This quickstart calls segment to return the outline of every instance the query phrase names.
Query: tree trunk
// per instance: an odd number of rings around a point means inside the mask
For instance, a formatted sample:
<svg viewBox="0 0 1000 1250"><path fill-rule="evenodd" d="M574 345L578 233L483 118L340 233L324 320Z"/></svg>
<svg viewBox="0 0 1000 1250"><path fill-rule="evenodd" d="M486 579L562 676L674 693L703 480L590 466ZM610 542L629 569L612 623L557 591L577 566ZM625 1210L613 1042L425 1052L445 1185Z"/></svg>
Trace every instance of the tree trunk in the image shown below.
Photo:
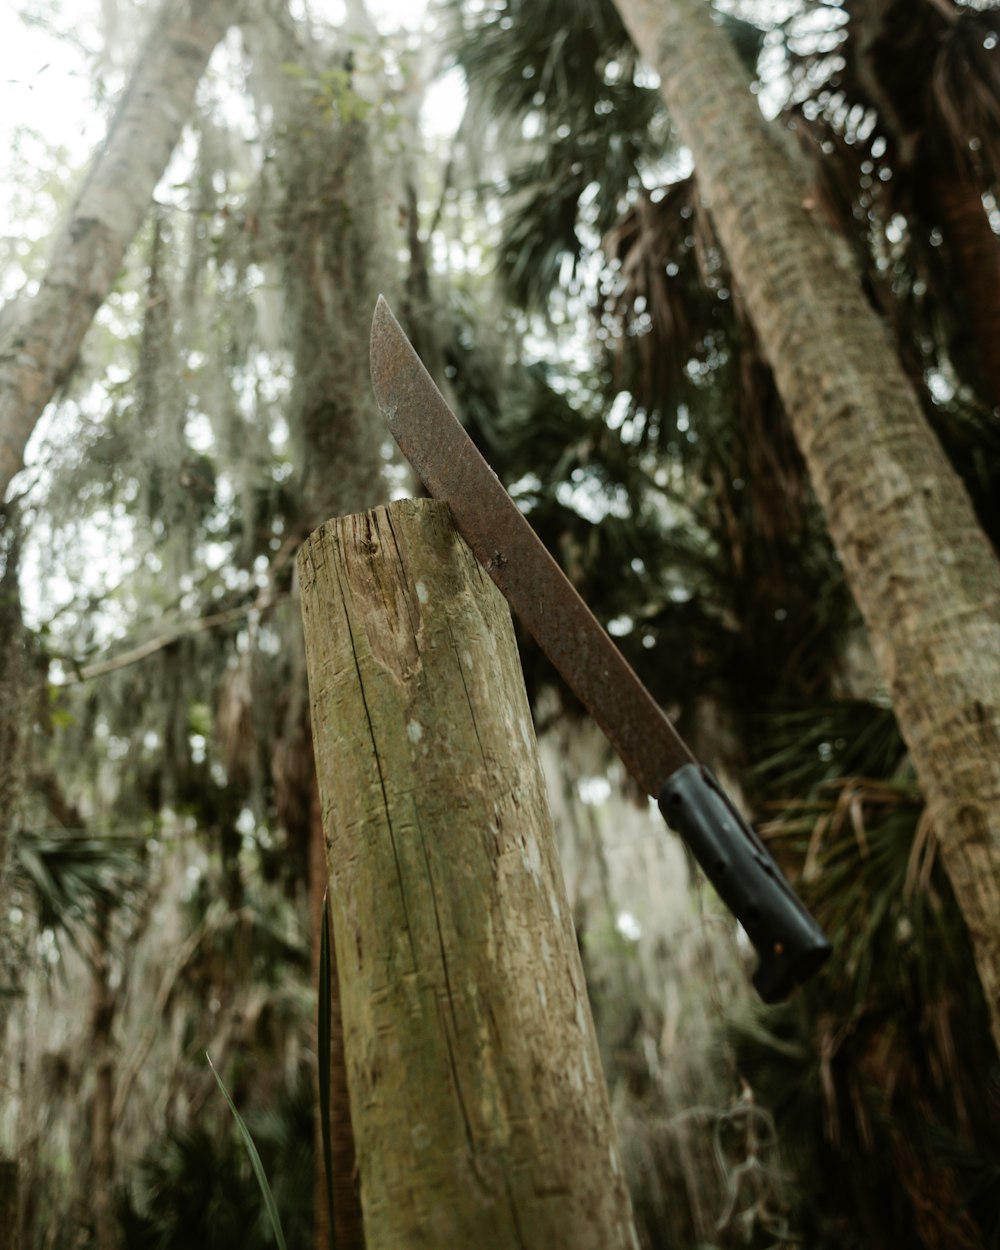
<svg viewBox="0 0 1000 1250"><path fill-rule="evenodd" d="M233 17L235 0L166 0L102 145L54 243L48 267L37 293L6 308L0 334L0 500L23 465L24 449L40 415L76 361L86 332L117 276L126 251L144 217L154 191L191 112L195 90L212 53Z"/></svg>
<svg viewBox="0 0 1000 1250"><path fill-rule="evenodd" d="M116 1168L113 1113L115 1084L115 1069L112 1027L117 1007L117 995L111 983L109 942L110 916L106 904L99 904L94 944L90 1030L91 1057L95 1072L95 1083L91 1107L91 1132L89 1204L93 1218L96 1250L117 1250L119 1243L119 1228L116 1213Z"/></svg>
<svg viewBox="0 0 1000 1250"><path fill-rule="evenodd" d="M839 266L828 237L804 206L802 187L763 119L735 54L712 18L708 0L614 0L638 48L660 75L662 95L697 166L699 183L774 374L853 592L866 621L874 649L934 820L942 854L971 936L996 1042L1000 1047L1000 572L995 555L977 523L966 491L931 432L880 320L865 301L855 274Z"/></svg>
<svg viewBox="0 0 1000 1250"><path fill-rule="evenodd" d="M0 1250L17 1250L20 1244L19 1229L20 1223L19 1200L19 1171L17 1162L12 1160L0 1160Z"/></svg>
<svg viewBox="0 0 1000 1250"><path fill-rule="evenodd" d="M308 540L299 556L316 754L327 843L350 1093L367 1243L371 1250L473 1247L602 1250L636 1245L571 918L562 882L509 615L503 599L453 530L446 505L420 499L327 523Z"/></svg>
<svg viewBox="0 0 1000 1250"><path fill-rule="evenodd" d="M281 281L285 332L295 363L287 416L299 469L299 488L308 531L333 514L355 512L387 497L383 476L385 429L367 376L371 310L386 278L387 241L382 237L384 192L379 184L370 125L333 98L328 116L312 82L331 69L329 50L307 40L303 28L282 8L252 0L241 30L258 67L252 81L256 93L273 110L278 138L274 161L281 192ZM353 76L346 70L345 96L362 109ZM310 74L308 82L277 67L291 63Z"/></svg>

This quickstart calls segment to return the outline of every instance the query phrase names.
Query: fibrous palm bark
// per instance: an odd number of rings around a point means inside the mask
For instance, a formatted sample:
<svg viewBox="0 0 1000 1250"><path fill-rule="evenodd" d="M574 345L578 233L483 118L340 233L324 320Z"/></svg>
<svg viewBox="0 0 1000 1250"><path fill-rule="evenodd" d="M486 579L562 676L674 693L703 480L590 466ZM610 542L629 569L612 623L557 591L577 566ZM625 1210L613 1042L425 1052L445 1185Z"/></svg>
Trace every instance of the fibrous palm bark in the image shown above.
<svg viewBox="0 0 1000 1250"><path fill-rule="evenodd" d="M866 620L876 656L933 817L944 861L968 927L996 1039L1000 1045L1000 572L994 552L979 527L965 489L933 435L882 323L865 299L855 272L840 262L825 229L811 216L803 184L757 106L739 62L704 0L614 0L637 46L660 76L662 95L695 160L699 183L787 409L853 594Z"/></svg>
<svg viewBox="0 0 1000 1250"><path fill-rule="evenodd" d="M113 285L127 249L144 218L156 187L192 110L195 92L212 52L239 11L239 0L165 0L105 139L54 243L48 266L37 292L5 308L0 333L0 499L23 464L26 445L44 408L71 371L90 323Z"/></svg>

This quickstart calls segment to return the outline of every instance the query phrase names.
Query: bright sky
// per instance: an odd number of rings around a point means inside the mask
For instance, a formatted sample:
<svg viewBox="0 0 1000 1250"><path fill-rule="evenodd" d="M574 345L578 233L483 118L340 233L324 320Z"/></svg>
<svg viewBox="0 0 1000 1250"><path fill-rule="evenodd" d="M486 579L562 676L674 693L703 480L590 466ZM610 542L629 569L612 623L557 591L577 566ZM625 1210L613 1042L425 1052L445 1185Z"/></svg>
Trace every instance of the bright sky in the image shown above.
<svg viewBox="0 0 1000 1250"><path fill-rule="evenodd" d="M18 15L18 4L7 4L0 7L0 143L8 150L16 127L30 124L52 142L63 144L72 149L90 145L98 140L103 126L89 107L90 91L89 73L82 50L67 41L57 39L46 29L25 24ZM66 5L67 13L79 12L79 37L87 48L96 50L98 43L97 29L91 19L94 5L77 1Z"/></svg>
<svg viewBox="0 0 1000 1250"><path fill-rule="evenodd" d="M63 145L71 152L87 152L101 140L105 122L91 106L90 69L83 48L95 55L101 45L97 0L64 0L60 28L72 31L75 40L57 38L50 29L25 23L18 14L23 6L15 2L0 4L0 152L9 152L16 128L29 125L51 143ZM367 8L380 31L405 29L418 30L425 20L426 0L368 0ZM432 89L426 116L432 133L450 133L461 108L463 88L456 74ZM312 0L309 8L315 17L337 22L345 13L342 0ZM121 84L116 73L106 85L113 94ZM302 2L291 1L292 10L303 10Z"/></svg>

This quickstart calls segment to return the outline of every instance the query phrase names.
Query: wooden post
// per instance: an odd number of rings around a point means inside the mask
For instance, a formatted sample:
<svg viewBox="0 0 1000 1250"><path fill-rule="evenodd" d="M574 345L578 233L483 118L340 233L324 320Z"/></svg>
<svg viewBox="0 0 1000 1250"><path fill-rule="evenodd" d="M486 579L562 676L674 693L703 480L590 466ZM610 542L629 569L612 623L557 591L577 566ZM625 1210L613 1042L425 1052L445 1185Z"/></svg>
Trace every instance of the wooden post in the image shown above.
<svg viewBox="0 0 1000 1250"><path fill-rule="evenodd" d="M326 523L305 542L299 561L313 723L340 978L348 1079L368 1250L516 1250L620 1250L637 1246L507 604L453 528L447 506L432 500L409 500Z"/></svg>

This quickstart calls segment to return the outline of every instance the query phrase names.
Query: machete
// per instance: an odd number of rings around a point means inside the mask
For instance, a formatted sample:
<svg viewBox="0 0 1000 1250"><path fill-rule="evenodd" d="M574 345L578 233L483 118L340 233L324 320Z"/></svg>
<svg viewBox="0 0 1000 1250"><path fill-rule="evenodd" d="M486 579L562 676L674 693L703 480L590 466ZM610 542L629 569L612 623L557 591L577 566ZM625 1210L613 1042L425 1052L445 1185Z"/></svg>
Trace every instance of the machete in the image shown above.
<svg viewBox="0 0 1000 1250"><path fill-rule="evenodd" d="M399 446L432 496L449 503L455 526L531 634L603 730L631 775L658 804L666 822L680 834L718 893L742 925L760 958L752 983L767 1003L784 998L828 957L831 948L820 928L790 887L768 851L708 769L700 764L531 528L445 401L382 296L378 298L371 331L370 364L375 397Z"/></svg>

